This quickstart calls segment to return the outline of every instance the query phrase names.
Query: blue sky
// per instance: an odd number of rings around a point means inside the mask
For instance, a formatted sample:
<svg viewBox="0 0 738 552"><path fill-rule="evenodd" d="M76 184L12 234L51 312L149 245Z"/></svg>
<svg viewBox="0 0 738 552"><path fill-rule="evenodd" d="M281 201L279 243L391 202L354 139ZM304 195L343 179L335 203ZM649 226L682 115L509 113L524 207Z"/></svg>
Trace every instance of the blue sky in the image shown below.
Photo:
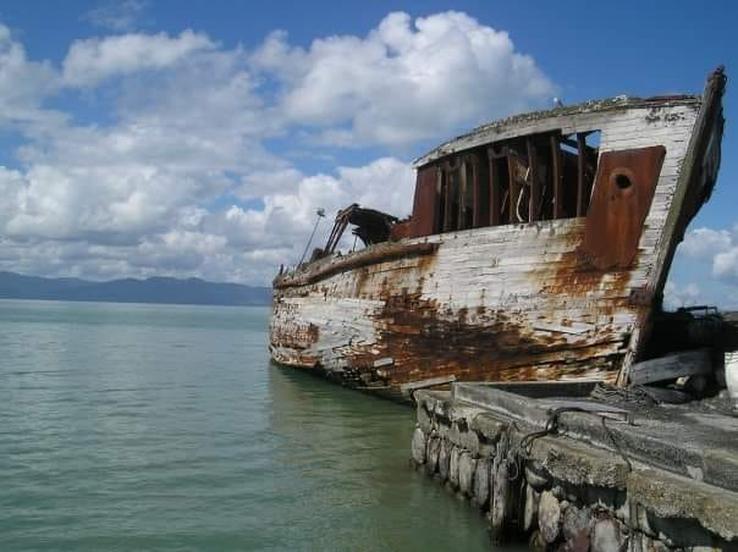
<svg viewBox="0 0 738 552"><path fill-rule="evenodd" d="M733 2L712 2L708 11L684 1L599 3L585 2L305 2L167 1L127 0L117 2L3 2L0 11L0 98L6 107L0 113L0 192L12 199L0 208L0 268L36 274L104 278L166 274L265 284L278 264L294 262L303 246L317 205L330 209L355 200L406 215L413 183L408 162L437 142L471 126L520 110L551 105L554 95L569 103L621 94L646 95L701 91L707 72L724 63L730 76L738 59L738 41L733 38L738 9ZM738 188L733 184L738 174L732 118L738 104L738 93L729 81L725 105L727 122L721 173L714 196L697 217L677 257L668 290L673 306L703 301L738 307Z"/></svg>

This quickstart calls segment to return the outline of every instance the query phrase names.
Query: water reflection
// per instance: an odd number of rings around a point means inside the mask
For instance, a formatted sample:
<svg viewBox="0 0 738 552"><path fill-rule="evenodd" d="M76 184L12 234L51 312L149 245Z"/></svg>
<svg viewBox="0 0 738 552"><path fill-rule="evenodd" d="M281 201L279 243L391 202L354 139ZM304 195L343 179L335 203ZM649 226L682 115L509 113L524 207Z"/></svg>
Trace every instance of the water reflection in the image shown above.
<svg viewBox="0 0 738 552"><path fill-rule="evenodd" d="M487 535L481 515L465 503L452 496L409 466L409 444L414 423L413 410L407 407L345 389L300 371L271 364L269 372L269 394L271 398L270 427L279 445L275 450L277 460L289 470L289 479L310 497L309 503L313 516L320 521L315 536L325 546L335 545L337 539L345 539L346 547L359 542L361 550L483 550L488 548Z"/></svg>

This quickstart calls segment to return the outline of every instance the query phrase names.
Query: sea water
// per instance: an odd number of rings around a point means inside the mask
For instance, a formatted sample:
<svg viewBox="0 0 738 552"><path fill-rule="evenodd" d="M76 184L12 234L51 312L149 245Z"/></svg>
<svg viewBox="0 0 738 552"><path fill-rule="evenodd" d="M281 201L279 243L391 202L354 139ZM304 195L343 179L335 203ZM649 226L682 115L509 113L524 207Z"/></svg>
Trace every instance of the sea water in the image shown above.
<svg viewBox="0 0 738 552"><path fill-rule="evenodd" d="M479 512L408 466L409 448L414 422L413 409L344 389L296 370L270 364L267 349L268 308L178 306L2 300L0 304L0 551L29 550L213 550L481 551L490 549L484 519Z"/></svg>

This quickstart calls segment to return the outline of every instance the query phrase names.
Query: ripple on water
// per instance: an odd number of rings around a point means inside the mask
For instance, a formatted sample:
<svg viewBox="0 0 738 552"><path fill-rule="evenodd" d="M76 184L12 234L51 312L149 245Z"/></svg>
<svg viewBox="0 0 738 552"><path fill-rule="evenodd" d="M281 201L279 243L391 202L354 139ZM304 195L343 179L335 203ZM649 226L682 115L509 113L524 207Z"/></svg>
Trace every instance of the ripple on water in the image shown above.
<svg viewBox="0 0 738 552"><path fill-rule="evenodd" d="M268 309L0 301L0 482L0 550L467 550L488 549L484 520L473 510L406 466L413 421L410 409L338 388L297 371L270 366L265 349Z"/></svg>

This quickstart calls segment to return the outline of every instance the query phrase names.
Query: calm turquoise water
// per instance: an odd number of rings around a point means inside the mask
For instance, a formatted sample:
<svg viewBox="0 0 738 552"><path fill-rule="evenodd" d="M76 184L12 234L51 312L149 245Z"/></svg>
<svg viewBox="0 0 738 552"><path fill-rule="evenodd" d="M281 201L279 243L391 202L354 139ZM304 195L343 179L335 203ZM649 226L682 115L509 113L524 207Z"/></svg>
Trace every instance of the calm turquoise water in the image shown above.
<svg viewBox="0 0 738 552"><path fill-rule="evenodd" d="M270 365L266 349L267 309L14 301L0 301L0 550L363 550L487 550L485 523L477 512L407 466L413 418L411 409L345 390L297 371Z"/></svg>

